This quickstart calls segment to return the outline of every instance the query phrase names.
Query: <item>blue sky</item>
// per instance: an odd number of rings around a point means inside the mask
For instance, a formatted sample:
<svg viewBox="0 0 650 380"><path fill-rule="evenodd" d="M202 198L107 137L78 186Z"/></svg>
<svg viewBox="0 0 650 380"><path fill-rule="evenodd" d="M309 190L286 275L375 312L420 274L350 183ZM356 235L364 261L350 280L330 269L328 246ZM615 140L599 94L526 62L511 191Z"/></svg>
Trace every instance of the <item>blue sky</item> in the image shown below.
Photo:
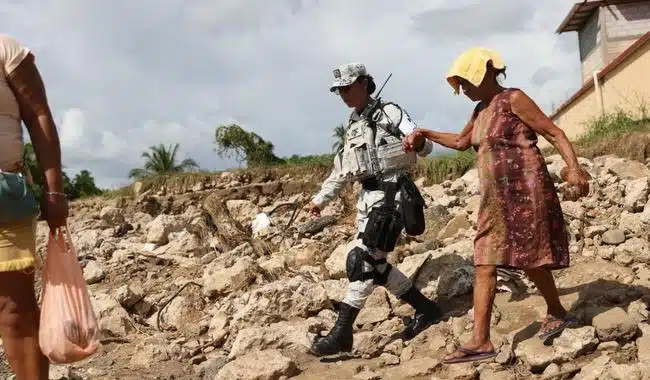
<svg viewBox="0 0 650 380"><path fill-rule="evenodd" d="M447 131L461 130L473 106L466 98L454 96L444 76L453 59L466 48L478 45L500 50L508 66L506 85L521 88L532 96L547 113L580 87L580 66L576 32L559 35L553 33L574 1L456 0L452 1L412 0L402 2L383 0L276 0L272 1L234 0L124 0L104 1L60 0L50 2L30 0L0 0L4 12L2 33L12 35L33 50L46 83L48 94L61 136L64 164L70 174L88 168L103 188L128 184L127 171L143 164L139 155L151 145L180 143L180 158L193 157L203 169L220 170L237 166L237 162L218 158L214 151L214 127L232 121L274 143L276 155L328 153L332 145L332 129L347 118L349 110L328 90L335 66L351 61L362 61L380 84L391 71L393 75L382 96L403 106L421 127Z"/></svg>

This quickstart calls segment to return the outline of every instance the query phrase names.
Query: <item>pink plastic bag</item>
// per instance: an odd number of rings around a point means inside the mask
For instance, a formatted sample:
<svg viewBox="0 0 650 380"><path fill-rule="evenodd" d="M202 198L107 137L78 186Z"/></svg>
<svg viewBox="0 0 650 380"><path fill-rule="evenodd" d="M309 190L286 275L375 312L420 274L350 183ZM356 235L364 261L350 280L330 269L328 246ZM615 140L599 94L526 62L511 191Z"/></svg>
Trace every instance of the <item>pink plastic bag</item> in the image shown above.
<svg viewBox="0 0 650 380"><path fill-rule="evenodd" d="M98 326L85 282L68 229L62 227L50 233L46 259L43 274L43 294L40 321L39 342L42 352L52 363L61 364L75 362L86 358L95 353L99 344L98 335Z"/></svg>

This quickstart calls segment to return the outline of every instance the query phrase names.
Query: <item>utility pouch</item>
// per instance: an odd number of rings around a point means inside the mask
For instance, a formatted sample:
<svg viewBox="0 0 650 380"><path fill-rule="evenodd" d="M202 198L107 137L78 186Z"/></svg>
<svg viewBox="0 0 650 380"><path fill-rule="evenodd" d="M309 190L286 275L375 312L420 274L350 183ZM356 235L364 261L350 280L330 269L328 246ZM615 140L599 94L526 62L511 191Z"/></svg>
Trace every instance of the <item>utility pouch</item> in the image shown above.
<svg viewBox="0 0 650 380"><path fill-rule="evenodd" d="M408 235L415 236L423 234L425 230L426 226L424 211L425 202L419 190L410 177L405 176L401 178L400 195L400 206L405 230Z"/></svg>
<svg viewBox="0 0 650 380"><path fill-rule="evenodd" d="M395 247L400 234L404 226L400 213L396 210L394 206L385 204L371 210L369 214L367 223L364 231L362 240L365 245L370 248L378 249L385 252L389 252L393 251Z"/></svg>

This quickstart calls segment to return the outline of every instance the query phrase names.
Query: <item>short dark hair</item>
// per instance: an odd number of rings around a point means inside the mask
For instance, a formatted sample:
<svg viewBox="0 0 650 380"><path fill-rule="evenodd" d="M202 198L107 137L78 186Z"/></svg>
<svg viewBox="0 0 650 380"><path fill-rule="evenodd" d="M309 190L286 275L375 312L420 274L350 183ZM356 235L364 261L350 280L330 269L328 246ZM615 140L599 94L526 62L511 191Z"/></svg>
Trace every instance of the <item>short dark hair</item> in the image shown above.
<svg viewBox="0 0 650 380"><path fill-rule="evenodd" d="M376 89L376 85L374 81L374 78L370 75L363 75L358 78L357 81L367 81L367 90L369 95L373 94L374 93Z"/></svg>

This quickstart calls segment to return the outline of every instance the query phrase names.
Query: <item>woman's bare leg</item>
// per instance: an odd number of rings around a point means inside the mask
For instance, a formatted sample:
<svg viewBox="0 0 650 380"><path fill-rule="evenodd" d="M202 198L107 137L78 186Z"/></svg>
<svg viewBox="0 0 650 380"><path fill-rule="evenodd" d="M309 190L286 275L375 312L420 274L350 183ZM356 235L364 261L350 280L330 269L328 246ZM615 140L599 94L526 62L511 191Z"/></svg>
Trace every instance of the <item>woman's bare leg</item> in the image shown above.
<svg viewBox="0 0 650 380"><path fill-rule="evenodd" d="M39 311L34 290L34 274L32 269L28 271L0 272L0 330L6 355L17 380L47 380L49 372L49 362L40 349L38 341Z"/></svg>
<svg viewBox="0 0 650 380"><path fill-rule="evenodd" d="M496 266L477 266L475 272L475 278L473 290L474 326L472 341L462 347L477 352L491 352L494 348L490 339L490 327L491 317L496 291ZM465 356L460 352L456 352L444 358L449 359Z"/></svg>
<svg viewBox="0 0 650 380"><path fill-rule="evenodd" d="M559 334L567 322L565 320L567 312L561 303L554 279L550 270L545 267L540 267L536 268L524 270L527 275L534 283L544 298L547 305L547 315L544 319L540 328L540 337L546 341L553 335Z"/></svg>

